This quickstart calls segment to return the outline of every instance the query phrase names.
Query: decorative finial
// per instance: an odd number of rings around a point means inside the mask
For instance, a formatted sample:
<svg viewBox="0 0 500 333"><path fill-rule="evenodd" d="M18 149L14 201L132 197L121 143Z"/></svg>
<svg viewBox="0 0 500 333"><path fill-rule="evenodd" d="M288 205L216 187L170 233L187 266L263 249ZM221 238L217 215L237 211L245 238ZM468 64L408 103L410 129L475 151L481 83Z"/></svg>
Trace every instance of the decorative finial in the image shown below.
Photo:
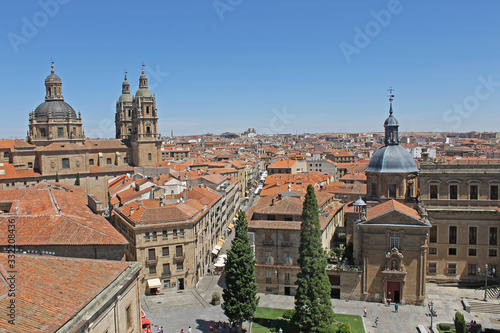
<svg viewBox="0 0 500 333"><path fill-rule="evenodd" d="M125 79L124 79L126 82L127 78L127 72L125 69L124 74L125 72Z"/></svg>
<svg viewBox="0 0 500 333"><path fill-rule="evenodd" d="M394 90L391 85L391 87L386 91L389 91L390 95L388 95L390 103L390 110L389 112L391 116L393 112L392 109L392 101L394 100L394 96L393 92Z"/></svg>
<svg viewBox="0 0 500 333"><path fill-rule="evenodd" d="M144 74L144 66L145 68L144 62L142 62L142 74Z"/></svg>
<svg viewBox="0 0 500 333"><path fill-rule="evenodd" d="M53 75L54 71L54 62L52 58L51 59L51 72Z"/></svg>

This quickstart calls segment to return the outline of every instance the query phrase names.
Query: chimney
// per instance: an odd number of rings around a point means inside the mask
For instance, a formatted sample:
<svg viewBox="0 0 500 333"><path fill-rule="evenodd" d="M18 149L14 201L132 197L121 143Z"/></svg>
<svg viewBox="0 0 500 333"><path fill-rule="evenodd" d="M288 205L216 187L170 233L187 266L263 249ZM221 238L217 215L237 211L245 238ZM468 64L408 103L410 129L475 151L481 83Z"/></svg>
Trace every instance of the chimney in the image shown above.
<svg viewBox="0 0 500 333"><path fill-rule="evenodd" d="M274 206L274 203L275 199L273 198L272 197L271 206Z"/></svg>
<svg viewBox="0 0 500 333"><path fill-rule="evenodd" d="M188 197L187 192L187 188L184 189L184 193L183 197L184 201L186 201Z"/></svg>
<svg viewBox="0 0 500 333"><path fill-rule="evenodd" d="M278 195L277 197L279 201L280 200L282 199L282 194L281 193L279 194Z"/></svg>
<svg viewBox="0 0 500 333"><path fill-rule="evenodd" d="M131 206L130 209L130 215L129 216L133 215L134 211L134 207Z"/></svg>
<svg viewBox="0 0 500 333"><path fill-rule="evenodd" d="M171 193L171 199L174 199L174 190L172 190Z"/></svg>

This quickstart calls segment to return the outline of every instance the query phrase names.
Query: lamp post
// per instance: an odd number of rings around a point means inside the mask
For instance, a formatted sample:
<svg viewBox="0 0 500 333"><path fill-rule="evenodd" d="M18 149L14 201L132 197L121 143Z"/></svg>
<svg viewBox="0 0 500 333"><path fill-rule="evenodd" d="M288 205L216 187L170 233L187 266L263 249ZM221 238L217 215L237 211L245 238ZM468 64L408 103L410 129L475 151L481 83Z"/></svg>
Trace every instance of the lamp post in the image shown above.
<svg viewBox="0 0 500 333"><path fill-rule="evenodd" d="M496 271L495 268L492 268L491 273L493 274L489 275L488 268L488 264L485 264L485 273L484 271L485 281L484 297L483 301L487 301L487 289L488 277L492 277L494 276ZM478 268L478 272L480 273L480 268Z"/></svg>
<svg viewBox="0 0 500 333"><path fill-rule="evenodd" d="M428 303L429 315L430 313L431 321L431 329L432 331L433 323L433 317L438 315L436 313L436 312L434 308L434 304L433 301L432 301Z"/></svg>

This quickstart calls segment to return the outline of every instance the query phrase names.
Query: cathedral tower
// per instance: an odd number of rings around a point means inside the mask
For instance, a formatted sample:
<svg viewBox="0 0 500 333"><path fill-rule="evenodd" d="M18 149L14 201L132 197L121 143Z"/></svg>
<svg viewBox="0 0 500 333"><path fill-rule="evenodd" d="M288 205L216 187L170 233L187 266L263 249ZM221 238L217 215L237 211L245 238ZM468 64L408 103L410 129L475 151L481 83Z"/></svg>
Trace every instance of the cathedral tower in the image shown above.
<svg viewBox="0 0 500 333"><path fill-rule="evenodd" d="M45 102L41 104L33 111L29 115L29 122L28 141L38 146L44 146L53 143L62 143L66 142L83 144L84 138L82 127L82 122L80 113L77 115L73 108L65 102L62 93L62 82L59 76L55 74L53 63L51 64L51 73L45 80L46 93Z"/></svg>
<svg viewBox="0 0 500 333"><path fill-rule="evenodd" d="M116 104L116 112L115 116L116 132L116 139L131 139L133 131L132 129L133 107L134 99L130 92L130 85L127 79L126 71L124 81L122 85L122 93L118 100Z"/></svg>

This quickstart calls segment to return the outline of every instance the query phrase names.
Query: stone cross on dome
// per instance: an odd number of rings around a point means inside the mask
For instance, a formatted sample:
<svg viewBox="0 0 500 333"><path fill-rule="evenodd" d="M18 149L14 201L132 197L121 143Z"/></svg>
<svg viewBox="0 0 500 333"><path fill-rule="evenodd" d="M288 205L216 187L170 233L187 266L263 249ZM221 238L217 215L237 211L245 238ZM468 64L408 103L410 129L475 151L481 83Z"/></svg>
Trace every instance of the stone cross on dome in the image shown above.
<svg viewBox="0 0 500 333"><path fill-rule="evenodd" d="M394 90L391 85L391 87L386 91L389 91L390 94L388 95L390 103L390 114L391 116L393 112L392 109L392 102L394 99L394 93L393 95Z"/></svg>

